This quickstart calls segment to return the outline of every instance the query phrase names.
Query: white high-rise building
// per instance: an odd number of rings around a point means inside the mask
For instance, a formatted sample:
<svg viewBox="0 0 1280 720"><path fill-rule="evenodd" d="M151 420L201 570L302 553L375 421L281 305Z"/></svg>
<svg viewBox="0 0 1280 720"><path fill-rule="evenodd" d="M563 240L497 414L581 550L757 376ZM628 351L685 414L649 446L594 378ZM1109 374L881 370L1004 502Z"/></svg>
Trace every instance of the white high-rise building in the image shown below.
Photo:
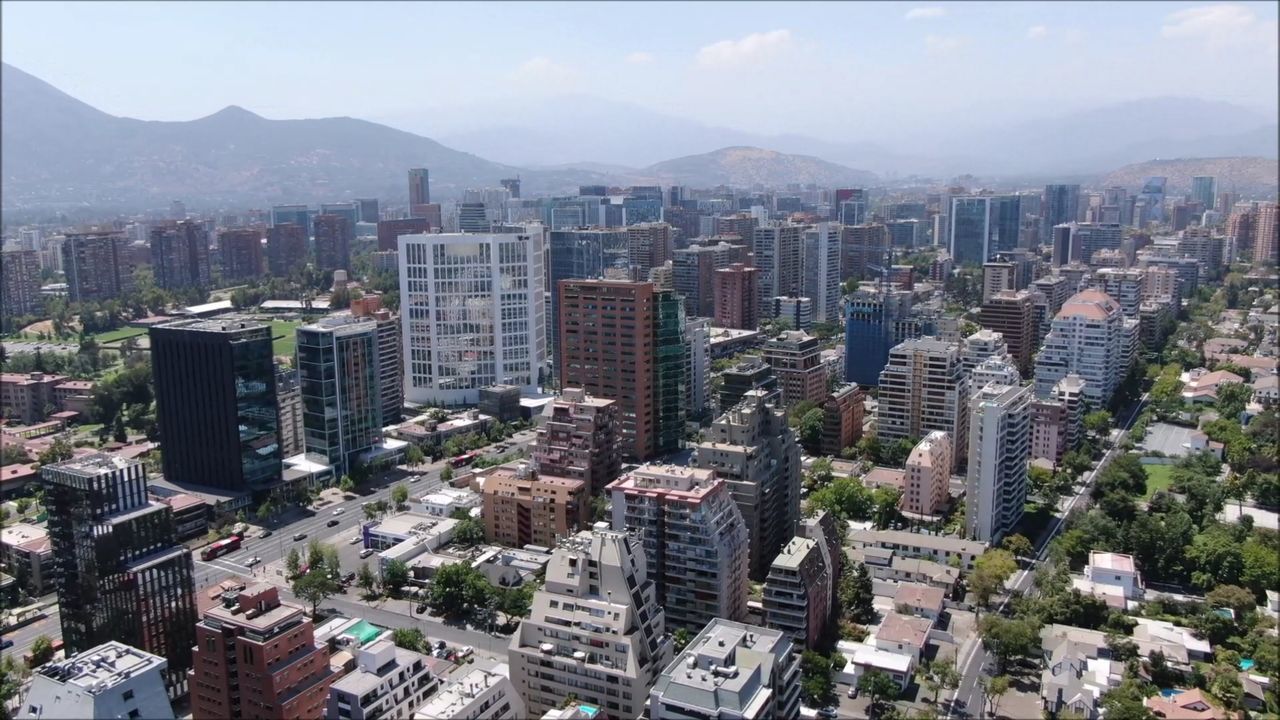
<svg viewBox="0 0 1280 720"><path fill-rule="evenodd" d="M540 225L526 226L526 232L497 234L433 234L403 235L399 237L401 303L406 401L454 405L478 403L480 388L501 384L518 386L528 393L536 391L546 359L543 257L543 233Z"/></svg>
<svg viewBox="0 0 1280 720"><path fill-rule="evenodd" d="M686 412L692 417L699 416L710 407L711 394L710 390L711 372L710 337L711 320L707 318L688 318L685 323L683 329L686 363L685 404Z"/></svg>
<svg viewBox="0 0 1280 720"><path fill-rule="evenodd" d="M984 361L991 358L1008 359L1008 347L1001 333L984 328L968 336L962 341L960 349L960 356L963 369L965 373L971 375L974 369Z"/></svg>
<svg viewBox="0 0 1280 720"><path fill-rule="evenodd" d="M531 612L513 635L509 646L510 676L526 705L527 717L538 717L559 706L571 695L600 709L609 717L638 718L645 710L649 691L672 656L672 640L666 633L664 609L656 600L655 586L640 538L626 533L609 530L607 523L597 523L594 529L582 532L559 543L546 567L545 584L533 597Z"/></svg>
<svg viewBox="0 0 1280 720"><path fill-rule="evenodd" d="M758 278L759 305L762 314L769 314L773 307L772 298L802 296L803 278L802 273L803 237L806 226L775 222L754 229L753 242L754 266L760 270Z"/></svg>
<svg viewBox="0 0 1280 720"><path fill-rule="evenodd" d="M991 383L975 394L970 405L969 452L966 498L966 517L969 539L995 544L1016 525L1022 515L1027 493L1028 465L1030 458L1030 403L1032 395L1028 387L1000 385Z"/></svg>
<svg viewBox="0 0 1280 720"><path fill-rule="evenodd" d="M838 225L830 223L820 223L804 231L803 254L803 284L802 295L811 299L814 305L814 321L821 323L835 323L841 321L840 244L840 230Z"/></svg>
<svg viewBox="0 0 1280 720"><path fill-rule="evenodd" d="M1132 342L1128 336L1130 332L1118 303L1104 292L1092 289L1078 293L1067 300L1052 321L1051 328L1036 359L1034 391L1037 397L1050 398L1056 383L1069 374L1079 375L1084 381L1084 397L1093 407L1105 407L1127 372Z"/></svg>

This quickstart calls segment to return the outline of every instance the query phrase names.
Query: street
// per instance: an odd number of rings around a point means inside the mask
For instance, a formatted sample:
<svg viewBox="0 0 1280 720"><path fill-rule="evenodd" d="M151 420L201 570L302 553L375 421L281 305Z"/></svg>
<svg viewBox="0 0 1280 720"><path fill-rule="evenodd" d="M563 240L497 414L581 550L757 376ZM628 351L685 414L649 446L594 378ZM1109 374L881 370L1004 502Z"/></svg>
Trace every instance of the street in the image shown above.
<svg viewBox="0 0 1280 720"><path fill-rule="evenodd" d="M1006 586L1009 590L1001 604L990 612L1003 613L1013 593L1032 595L1035 591L1033 581L1035 568L1048 554L1051 542L1062 529L1066 521L1082 502L1081 508L1087 507L1088 496L1097 473L1104 469L1121 447L1130 429L1146 403L1149 394L1145 394L1131 407L1129 415L1107 451L1093 469L1084 474L1078 492L1059 506L1061 511L1049 533L1045 536L1033 561L1014 575ZM988 667L991 657L982 646L980 634L976 631L961 647L957 664L961 679L948 704L948 716L982 718L985 712L979 679L984 675L990 675Z"/></svg>

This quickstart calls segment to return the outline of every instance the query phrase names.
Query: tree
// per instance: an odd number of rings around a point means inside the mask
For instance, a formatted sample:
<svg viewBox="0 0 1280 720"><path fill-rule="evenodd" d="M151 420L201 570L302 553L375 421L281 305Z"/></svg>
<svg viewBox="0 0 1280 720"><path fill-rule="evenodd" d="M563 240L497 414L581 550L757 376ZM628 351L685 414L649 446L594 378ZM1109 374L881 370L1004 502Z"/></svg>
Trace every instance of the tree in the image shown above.
<svg viewBox="0 0 1280 720"><path fill-rule="evenodd" d="M340 591L338 583L334 580L322 569L312 569L293 583L292 591L294 595L311 604L311 615L314 616L322 602Z"/></svg>
<svg viewBox="0 0 1280 720"><path fill-rule="evenodd" d="M414 627L412 628L397 628L393 630L392 637L393 642L397 647L419 653L425 652L428 648L427 639L421 629Z"/></svg>
<svg viewBox="0 0 1280 720"><path fill-rule="evenodd" d="M366 596L372 596L377 583L377 579L375 575L369 567L367 563L362 563L357 572L356 585L360 587Z"/></svg>
<svg viewBox="0 0 1280 720"><path fill-rule="evenodd" d="M692 639L693 636L687 628L678 628L673 635L673 640L674 652L678 653L682 652Z"/></svg>
<svg viewBox="0 0 1280 720"><path fill-rule="evenodd" d="M446 566L437 571L428 590L426 602L436 612L448 618L459 618L467 616L476 610L487 606L492 588L483 574L467 563L455 563Z"/></svg>
<svg viewBox="0 0 1280 720"><path fill-rule="evenodd" d="M290 578L300 575L301 565L301 561L300 554L296 548L291 548L286 557L286 570Z"/></svg>
<svg viewBox="0 0 1280 720"><path fill-rule="evenodd" d="M1132 678L1126 678L1118 686L1104 693L1101 704L1108 720L1154 720L1155 716L1145 705L1146 694L1142 683Z"/></svg>
<svg viewBox="0 0 1280 720"><path fill-rule="evenodd" d="M866 696L870 702L868 712L873 717L882 717L885 709L883 706L897 697L900 691L898 686L888 674L878 670L871 670L866 672L859 678L857 687L860 693Z"/></svg>
<svg viewBox="0 0 1280 720"><path fill-rule="evenodd" d="M810 707L824 707L836 701L835 686L832 674L831 660L826 656L813 651L805 651L801 658L801 693L804 700Z"/></svg>
<svg viewBox="0 0 1280 720"><path fill-rule="evenodd" d="M36 667L44 664L52 659L54 655L54 651L51 638L46 635L39 635L33 642L30 654L32 667Z"/></svg>
<svg viewBox="0 0 1280 720"><path fill-rule="evenodd" d="M38 461L42 466L58 463L71 459L73 452L72 446L62 437L58 437L53 442L45 451L39 454Z"/></svg>
<svg viewBox="0 0 1280 720"><path fill-rule="evenodd" d="M387 594L398 593L400 588L408 585L410 581L410 575L408 567L403 561L396 559L392 559L387 562L382 570L382 585Z"/></svg>
<svg viewBox="0 0 1280 720"><path fill-rule="evenodd" d="M341 478L338 484L339 489L344 493L350 493L354 491L356 487L355 483L350 476L351 475L344 474Z"/></svg>
<svg viewBox="0 0 1280 720"><path fill-rule="evenodd" d="M470 517L460 521L455 527L454 540L460 544L468 547L472 547L483 543L485 539L485 530L484 526L480 521Z"/></svg>
<svg viewBox="0 0 1280 720"><path fill-rule="evenodd" d="M392 488L391 498L397 509L403 508L407 502L409 495L409 490L407 485L399 484Z"/></svg>
<svg viewBox="0 0 1280 720"><path fill-rule="evenodd" d="M808 452L816 454L820 450L824 423L824 411L820 408L816 407L809 410L800 418L797 428L797 434L801 443Z"/></svg>
<svg viewBox="0 0 1280 720"><path fill-rule="evenodd" d="M876 529L886 529L899 520L901 515L898 509L902 493L899 489L888 487L878 487L872 493L873 507L872 516Z"/></svg>
<svg viewBox="0 0 1280 720"><path fill-rule="evenodd" d="M0 720L10 720L9 706L13 698L17 696L22 686L24 676L28 669L15 659L14 653L5 653L0 660Z"/></svg>
<svg viewBox="0 0 1280 720"><path fill-rule="evenodd" d="M409 445L405 453L405 460L406 464L412 467L420 465L425 461L425 455L422 449L416 445Z"/></svg>
<svg viewBox="0 0 1280 720"><path fill-rule="evenodd" d="M1234 421L1241 415L1252 395L1252 387L1243 383L1226 383L1218 386L1216 404L1220 417Z"/></svg>
<svg viewBox="0 0 1280 720"><path fill-rule="evenodd" d="M855 570L845 566L838 588L838 597L843 614L855 623L864 624L871 622L875 617L875 611L873 603L873 583L864 563L859 563Z"/></svg>
<svg viewBox="0 0 1280 720"><path fill-rule="evenodd" d="M1245 615L1254 611L1257 604L1257 600L1253 592L1236 585L1219 585L1206 594L1206 601L1212 608L1224 607L1232 610L1237 621L1241 620Z"/></svg>
<svg viewBox="0 0 1280 720"><path fill-rule="evenodd" d="M377 518L381 514L376 503L365 503L362 508L364 516L368 520L372 520Z"/></svg>
<svg viewBox="0 0 1280 720"><path fill-rule="evenodd" d="M1004 675L999 675L991 678L979 677L979 683L984 700L984 704L987 708L987 712L994 717L1001 697L1010 689L1010 678Z"/></svg>
<svg viewBox="0 0 1280 720"><path fill-rule="evenodd" d="M530 614L533 592L533 588L529 584L514 588L502 588L496 589L496 610L504 615L506 624L511 625L518 619L526 617Z"/></svg>
<svg viewBox="0 0 1280 720"><path fill-rule="evenodd" d="M451 465L445 465L440 472L440 480L446 483L450 482L454 476L454 471Z"/></svg>
<svg viewBox="0 0 1280 720"><path fill-rule="evenodd" d="M866 520L871 518L874 508L874 496L872 491L864 486L857 478L841 477L833 480L828 484L811 493L808 502L808 509L812 512L826 510L842 520Z"/></svg>
<svg viewBox="0 0 1280 720"><path fill-rule="evenodd" d="M128 437L124 422L124 418L120 415L117 415L113 427L113 440L120 443L124 443L128 442Z"/></svg>
<svg viewBox="0 0 1280 720"><path fill-rule="evenodd" d="M1031 542L1024 536L1020 534L1014 534L1005 537L1001 544L1003 548L1011 553L1016 557L1031 557L1034 552L1034 548Z"/></svg>
<svg viewBox="0 0 1280 720"><path fill-rule="evenodd" d="M1004 673L1013 661L1022 658L1032 658L1037 654L1040 644L1038 623L1032 618L1009 619L997 614L984 617L980 623L980 629L983 647L995 657L997 662L997 672Z"/></svg>
<svg viewBox="0 0 1280 720"><path fill-rule="evenodd" d="M1002 590L1006 581L1017 570L1017 564L1013 555L1006 550L996 549L989 549L977 559L969 580L969 590L974 593L979 605L986 607L991 596Z"/></svg>
<svg viewBox="0 0 1280 720"><path fill-rule="evenodd" d="M960 676L955 666L954 660L943 660L935 658L934 660L926 661L920 668L918 675L921 683L932 695L932 704L937 705L940 689L953 689L958 687Z"/></svg>

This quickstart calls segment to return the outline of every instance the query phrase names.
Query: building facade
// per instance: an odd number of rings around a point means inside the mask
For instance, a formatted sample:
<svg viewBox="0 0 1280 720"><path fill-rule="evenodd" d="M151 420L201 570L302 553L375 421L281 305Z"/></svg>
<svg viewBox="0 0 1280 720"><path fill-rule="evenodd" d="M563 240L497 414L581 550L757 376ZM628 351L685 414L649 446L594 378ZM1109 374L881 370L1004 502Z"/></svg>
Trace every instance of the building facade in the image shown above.
<svg viewBox="0 0 1280 720"><path fill-rule="evenodd" d="M1105 407L1128 370L1127 346L1129 333L1119 306L1112 298L1099 290L1087 290L1070 298L1055 317L1036 361L1035 374L1035 392L1038 397L1049 397L1055 384L1069 374L1078 375L1085 382L1084 391L1086 400L1095 407Z"/></svg>
<svg viewBox="0 0 1280 720"><path fill-rule="evenodd" d="M992 383L975 393L970 405L969 457L966 496L966 520L970 539L996 544L1015 527L1022 516L1027 494L1030 453L1030 403L1032 396L1030 387L1001 385Z"/></svg>
<svg viewBox="0 0 1280 720"><path fill-rule="evenodd" d="M308 246L307 226L294 223L276 224L269 228L267 238L267 267L271 275L282 278L289 278L298 270L305 266L309 257Z"/></svg>
<svg viewBox="0 0 1280 720"><path fill-rule="evenodd" d="M880 377L880 392L877 409L877 437L881 443L892 443L904 438L916 440L935 430L945 432L954 440L954 447L965 447L968 439L968 419L969 381L963 371L956 345L927 337L907 341L893 348L888 362ZM963 461L953 458L958 466Z"/></svg>
<svg viewBox="0 0 1280 720"><path fill-rule="evenodd" d="M13 318L36 313L43 303L40 293L40 276L41 271L39 253L35 250L6 250L0 257L0 273L2 277L0 284L0 308L6 318Z"/></svg>
<svg viewBox="0 0 1280 720"><path fill-rule="evenodd" d="M905 487L901 503L902 511L921 517L937 516L949 499L949 482L954 464L953 454L955 450L952 444L950 435L942 431L931 431L913 448L905 463Z"/></svg>
<svg viewBox="0 0 1280 720"><path fill-rule="evenodd" d="M585 526L590 518L590 486L581 479L554 476L522 462L500 466L484 473L483 502L483 516L487 537L490 541L510 547L521 548L529 544L553 548L558 540L569 536Z"/></svg>
<svg viewBox="0 0 1280 720"><path fill-rule="evenodd" d="M219 248L221 253L222 271L222 280L240 280L258 278L263 272L262 230L254 228L227 229L219 234Z"/></svg>
<svg viewBox="0 0 1280 720"><path fill-rule="evenodd" d="M759 325L759 269L739 263L734 263L725 268L718 269L714 274L714 311L715 325L719 327L750 330L755 330Z"/></svg>
<svg viewBox="0 0 1280 720"><path fill-rule="evenodd" d="M379 378L379 349L377 324L372 319L347 316L330 316L296 329L296 352L303 411L304 444L307 452L322 456L338 476L348 474L360 461L360 456L378 446L382 440L382 407Z"/></svg>
<svg viewBox="0 0 1280 720"><path fill-rule="evenodd" d="M208 234L202 223L184 220L176 223L152 228L150 234L151 265L157 287L173 290L192 287L211 287Z"/></svg>
<svg viewBox="0 0 1280 720"><path fill-rule="evenodd" d="M126 277L122 270L125 241L122 232L87 232L83 233L67 233L62 246L62 264L68 287L68 299L72 302L102 301L118 297L131 283L132 278Z"/></svg>
<svg viewBox="0 0 1280 720"><path fill-rule="evenodd" d="M551 476L581 480L593 495L617 477L621 468L620 441L618 433L617 402L608 399L592 397L580 388L566 388L548 407L538 428L533 457L538 471Z"/></svg>
<svg viewBox="0 0 1280 720"><path fill-rule="evenodd" d="M822 343L816 338L798 330L785 332L765 343L763 357L772 368L781 388L783 405L790 408L805 400L818 405L828 396L828 370L821 360Z"/></svg>

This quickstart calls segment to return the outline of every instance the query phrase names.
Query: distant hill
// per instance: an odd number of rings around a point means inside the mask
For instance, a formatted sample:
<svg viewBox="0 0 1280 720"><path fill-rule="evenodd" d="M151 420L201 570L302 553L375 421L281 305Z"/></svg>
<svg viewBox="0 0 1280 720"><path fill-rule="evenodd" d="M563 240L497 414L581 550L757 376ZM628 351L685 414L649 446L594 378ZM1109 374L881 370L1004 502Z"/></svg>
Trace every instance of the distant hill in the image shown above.
<svg viewBox="0 0 1280 720"><path fill-rule="evenodd" d="M854 169L805 155L792 155L754 147L735 146L723 148L709 153L687 156L661 162L638 171L641 175L669 183L705 187L724 185L747 187L757 184L780 186L795 183L803 184L814 183L824 187L873 184L878 180L875 175L867 171Z"/></svg>
<svg viewBox="0 0 1280 720"><path fill-rule="evenodd" d="M1210 158L1160 159L1128 165L1106 174L1101 181L1104 186L1116 185L1135 189L1140 187L1146 177L1163 176L1167 178L1166 192L1180 194L1191 192L1191 177L1199 175L1215 176L1219 192L1232 191L1243 197L1275 196L1280 182L1280 162L1273 158L1253 157L1217 157Z"/></svg>
<svg viewBox="0 0 1280 720"><path fill-rule="evenodd" d="M0 159L5 207L60 203L131 206L169 202L173 197L203 204L242 203L320 202L368 195L407 202L406 170L415 165L431 169L433 196L454 197L465 187L491 186L522 171L446 147L433 140L354 118L270 120L235 105L198 120L179 122L145 121L108 115L5 63L0 80L3 132ZM532 190L558 191L576 185L583 172L524 173L525 185Z"/></svg>

